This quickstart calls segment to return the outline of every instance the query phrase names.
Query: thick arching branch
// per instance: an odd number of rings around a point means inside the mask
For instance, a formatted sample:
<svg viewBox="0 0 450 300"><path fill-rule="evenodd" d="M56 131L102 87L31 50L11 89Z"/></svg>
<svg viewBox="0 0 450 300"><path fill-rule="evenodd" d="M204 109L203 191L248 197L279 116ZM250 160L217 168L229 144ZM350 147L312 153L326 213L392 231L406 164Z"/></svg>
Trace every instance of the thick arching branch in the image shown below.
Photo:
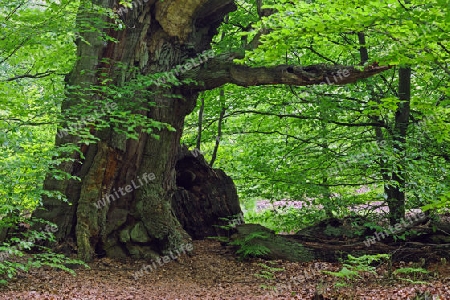
<svg viewBox="0 0 450 300"><path fill-rule="evenodd" d="M325 84L329 85L332 84L341 85L355 82L375 75L391 68L390 66L379 66L375 64L367 67L363 70L356 69L354 66L330 65L326 65L322 64L306 66L282 65L266 67L251 67L237 64L233 62L233 56L226 56L222 55L206 62L202 67L191 70L183 74L181 78L188 78L193 79L201 85L192 88L198 90L208 90L216 88L228 83L233 83L237 85L246 87L250 86L271 85L283 84L299 86L304 86Z"/></svg>

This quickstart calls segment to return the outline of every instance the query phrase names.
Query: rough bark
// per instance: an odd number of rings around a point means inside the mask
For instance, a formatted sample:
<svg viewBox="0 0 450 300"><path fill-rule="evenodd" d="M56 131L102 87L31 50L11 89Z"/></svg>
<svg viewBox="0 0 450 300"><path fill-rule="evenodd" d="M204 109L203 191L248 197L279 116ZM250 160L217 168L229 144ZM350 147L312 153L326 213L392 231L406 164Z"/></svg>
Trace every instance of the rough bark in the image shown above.
<svg viewBox="0 0 450 300"><path fill-rule="evenodd" d="M50 190L59 191L67 196L70 205L51 198L44 198L44 210L37 211L34 215L55 222L58 226L57 239L70 247L76 246L80 258L90 260L97 255L116 257L130 256L143 258L152 257L176 249L191 239L175 216L172 209L172 196L177 191L175 170L185 116L195 107L197 93L180 88L166 89L154 86L154 97L145 100L157 103L145 116L171 125L176 131L160 130L158 141L141 132L138 140L127 140L124 136L108 130L94 133L101 141L95 145L79 145L86 159L81 159L77 153L72 155L76 162L67 162L60 167L65 171L81 178L81 183L74 180L58 181L48 177L44 186ZM118 43L102 43L99 32L83 33L83 37L88 43L78 40L78 54L80 58L67 81L69 85L79 86L99 85L101 77L107 76L113 79L113 83L119 86L138 75L133 67L138 66L140 74L145 75L157 72L167 72L195 55L209 48L211 39L224 16L235 7L233 1L220 1L195 0L189 1L150 1L121 14L127 29L119 32L106 32L117 39ZM87 20L97 17L87 9L79 14L79 19ZM57 144L68 142L77 143L78 137L69 136L58 139ZM76 103L76 97L69 97L63 105L63 111ZM95 1L94 4L112 8L114 1ZM124 188L133 184L132 193L123 193ZM166 96L171 94L183 95L183 100ZM150 172L156 176L151 180L147 179ZM95 205L105 198L104 205ZM99 60L110 59L106 64ZM126 68L118 67L119 62Z"/></svg>
<svg viewBox="0 0 450 300"><path fill-rule="evenodd" d="M362 70L357 69L353 66L333 65L324 65L324 64L305 66L282 65L267 67L253 67L237 64L233 62L233 58L239 58L240 56L236 54L224 54L214 58L206 65L199 69L191 70L183 74L182 78L194 78L200 85L192 85L190 88L194 90L213 89L221 86L227 83L232 83L243 87L254 86L285 84L299 86L304 86L326 84L331 84L342 85L356 82L356 81L370 77L390 69L390 66L383 66L371 65Z"/></svg>
<svg viewBox="0 0 450 300"><path fill-rule="evenodd" d="M193 239L203 239L207 237L222 235L227 232L219 226L231 225L230 223L235 222L242 223L241 211L236 188L231 178L226 175L222 170L212 168L207 164L202 155L197 152L191 153L186 147L182 147L176 167L178 188L173 197L173 206L175 215L184 228Z"/></svg>

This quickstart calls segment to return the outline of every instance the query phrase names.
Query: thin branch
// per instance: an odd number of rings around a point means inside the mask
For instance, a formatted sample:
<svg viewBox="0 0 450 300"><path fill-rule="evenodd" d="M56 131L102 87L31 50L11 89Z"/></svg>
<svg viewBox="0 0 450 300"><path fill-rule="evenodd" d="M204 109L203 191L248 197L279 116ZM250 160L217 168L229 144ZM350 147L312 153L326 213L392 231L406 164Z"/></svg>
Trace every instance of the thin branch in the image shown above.
<svg viewBox="0 0 450 300"><path fill-rule="evenodd" d="M316 184L314 185L328 187L345 186L361 186L362 184L360 183L343 183L329 184L325 184L319 183L321 184ZM363 184L370 185L379 183L379 181L373 181L369 182L364 182Z"/></svg>
<svg viewBox="0 0 450 300"><path fill-rule="evenodd" d="M261 134L266 135L277 134L300 141L304 143L309 143L317 139L317 137L313 137L308 139L303 139L289 134L283 133L277 130L271 131L261 131L256 130L252 131L244 131L236 133L238 134Z"/></svg>
<svg viewBox="0 0 450 300"><path fill-rule="evenodd" d="M335 61L323 55L317 51L311 46L304 48L309 50L318 56L326 61L333 63L334 65L338 65L337 61Z"/></svg>
<svg viewBox="0 0 450 300"><path fill-rule="evenodd" d="M23 2L18 4L5 18L5 21L9 21L10 18L23 6L26 2L27 1L23 1Z"/></svg>
<svg viewBox="0 0 450 300"><path fill-rule="evenodd" d="M450 50L445 47L442 43L443 42L437 42L438 45L442 47L441 48L447 53L450 54Z"/></svg>
<svg viewBox="0 0 450 300"><path fill-rule="evenodd" d="M218 149L220 144L220 140L222 136L222 125L224 117L226 111L225 104L225 98L224 89L221 89L220 94L220 98L222 106L222 110L221 110L218 122L218 130L216 139L216 143L214 148L211 160L209 165L212 167L216 159Z"/></svg>
<svg viewBox="0 0 450 300"><path fill-rule="evenodd" d="M197 148L200 152L202 132L203 115L205 104L205 100L203 96L201 99L201 104L199 112L198 121L198 132L196 146L196 150Z"/></svg>
<svg viewBox="0 0 450 300"><path fill-rule="evenodd" d="M7 56L0 61L0 65L7 61L10 58L23 46L24 46L26 42L30 39L30 36L28 36L19 43Z"/></svg>
<svg viewBox="0 0 450 300"><path fill-rule="evenodd" d="M398 1L398 2L401 6L403 8L407 11L409 11L409 9L399 0Z"/></svg>
<svg viewBox="0 0 450 300"><path fill-rule="evenodd" d="M264 112L252 110L237 110L230 114L231 115L242 114L253 114L269 116L274 116L280 118L294 118L304 120L317 120L324 121L328 123L344 126L351 127L363 127L367 126L378 127L384 127L385 125L384 123L380 122L375 122L355 123L341 122L333 120L328 120L324 118L322 118L306 116L291 114L279 114L268 112Z"/></svg>
<svg viewBox="0 0 450 300"><path fill-rule="evenodd" d="M14 81L20 79L27 78L31 78L36 79L46 77L50 75L55 73L55 71L47 71L45 72L38 73L32 74L26 74L18 75L14 77L3 80L0 81L1 82L7 82Z"/></svg>

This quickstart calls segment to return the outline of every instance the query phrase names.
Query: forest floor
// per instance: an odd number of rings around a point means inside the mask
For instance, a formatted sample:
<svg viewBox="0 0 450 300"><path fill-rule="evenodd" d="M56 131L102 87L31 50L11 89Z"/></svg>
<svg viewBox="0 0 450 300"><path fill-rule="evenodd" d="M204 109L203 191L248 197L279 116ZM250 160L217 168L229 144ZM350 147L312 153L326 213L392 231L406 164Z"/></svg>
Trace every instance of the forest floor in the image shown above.
<svg viewBox="0 0 450 300"><path fill-rule="evenodd" d="M99 259L89 264L91 269L80 268L76 269L77 275L73 276L65 272L47 268L33 270L27 273L22 273L7 286L0 287L0 299L156 299L367 299L450 299L450 263L430 265L426 267L432 273L426 278L419 278L427 283L413 284L401 280L389 281L386 278L388 264L378 267L376 275L365 274L362 278L340 289L333 286L339 280L332 275L324 274L322 270L338 271L343 265L321 262L297 263L277 261L266 265L285 269L281 271L273 271L274 279L265 279L254 275L268 269L261 266L263 260L255 259L248 262L242 262L235 258L229 249L222 247L219 242L210 240L194 241L194 250L188 254L182 255L176 260L164 264L136 279L136 272L150 262L129 260L125 261L112 260L107 258ZM428 292L428 297L414 298L417 294ZM322 295L313 298L315 294ZM394 269L399 265L393 265Z"/></svg>

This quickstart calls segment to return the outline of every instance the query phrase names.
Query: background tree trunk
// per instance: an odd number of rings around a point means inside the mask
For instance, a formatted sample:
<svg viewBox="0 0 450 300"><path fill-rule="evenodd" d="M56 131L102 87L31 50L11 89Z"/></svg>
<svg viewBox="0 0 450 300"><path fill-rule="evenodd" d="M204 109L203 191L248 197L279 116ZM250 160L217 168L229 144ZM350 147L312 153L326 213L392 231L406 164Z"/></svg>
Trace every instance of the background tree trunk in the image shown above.
<svg viewBox="0 0 450 300"><path fill-rule="evenodd" d="M398 157L396 164L396 168L391 174L387 173L384 174L384 179L388 181L384 188L390 213L389 216L390 224L395 225L400 220L405 218L405 196L406 182L405 173L406 139L409 122L410 112L410 104L411 98L410 94L411 88L411 68L407 67L401 67L399 70L399 85L398 92L400 101L395 116L395 123L393 133L393 144L394 152Z"/></svg>

